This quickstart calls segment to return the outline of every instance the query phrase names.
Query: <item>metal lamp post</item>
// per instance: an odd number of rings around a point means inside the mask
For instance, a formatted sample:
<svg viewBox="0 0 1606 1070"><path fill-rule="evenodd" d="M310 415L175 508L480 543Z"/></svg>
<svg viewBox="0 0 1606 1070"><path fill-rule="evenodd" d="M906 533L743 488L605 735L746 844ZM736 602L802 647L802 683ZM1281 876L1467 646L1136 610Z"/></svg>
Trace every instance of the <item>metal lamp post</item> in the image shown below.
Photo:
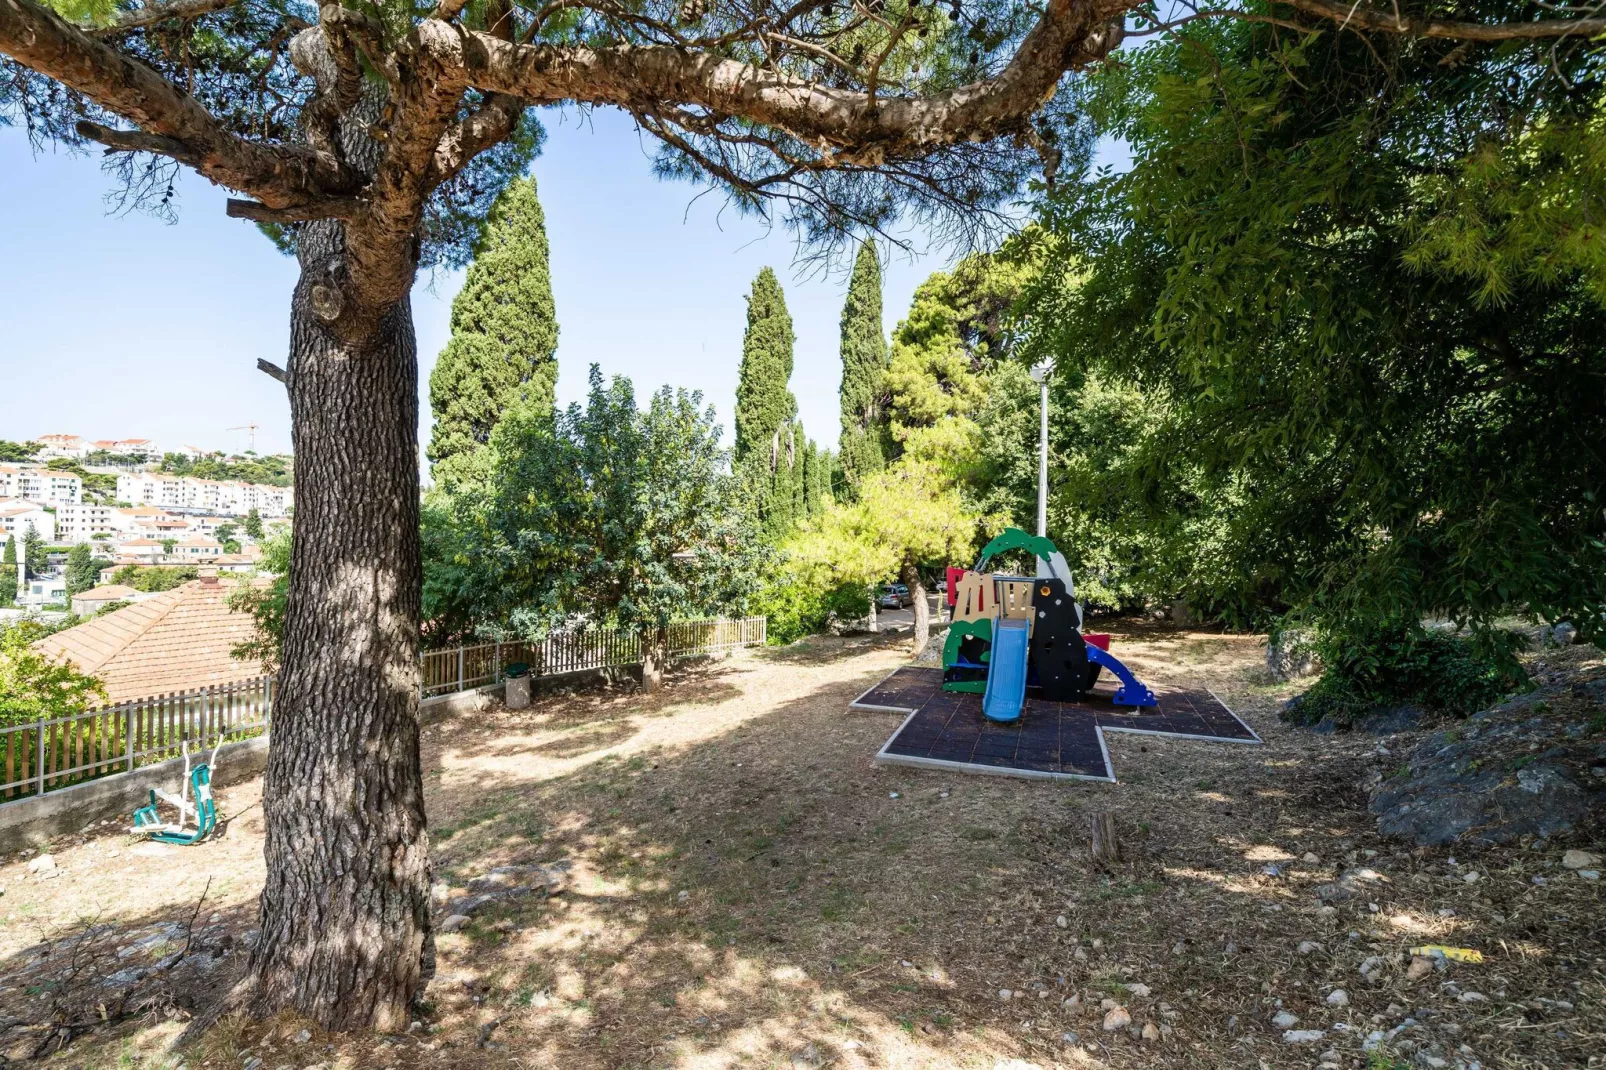
<svg viewBox="0 0 1606 1070"><path fill-rule="evenodd" d="M1048 378L1052 370L1052 361L1045 360L1031 367L1030 376L1040 385L1040 427L1037 520L1037 536L1046 538L1046 504L1048 484L1048 411L1049 395Z"/></svg>

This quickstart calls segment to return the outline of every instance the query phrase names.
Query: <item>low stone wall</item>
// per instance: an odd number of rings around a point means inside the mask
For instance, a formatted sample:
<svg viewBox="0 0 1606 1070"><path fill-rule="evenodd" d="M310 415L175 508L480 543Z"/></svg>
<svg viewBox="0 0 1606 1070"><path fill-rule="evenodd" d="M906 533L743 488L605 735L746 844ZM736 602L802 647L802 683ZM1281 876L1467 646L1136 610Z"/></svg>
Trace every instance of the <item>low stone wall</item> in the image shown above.
<svg viewBox="0 0 1606 1070"><path fill-rule="evenodd" d="M55 836L77 832L93 822L120 816L132 824L132 811L148 803L148 793L153 787L172 792L183 776L184 760L180 757L40 795L0 805L0 854L10 853L28 846L43 844ZM213 779L214 787L223 787L258 776L266 767L269 741L265 735L223 747Z"/></svg>

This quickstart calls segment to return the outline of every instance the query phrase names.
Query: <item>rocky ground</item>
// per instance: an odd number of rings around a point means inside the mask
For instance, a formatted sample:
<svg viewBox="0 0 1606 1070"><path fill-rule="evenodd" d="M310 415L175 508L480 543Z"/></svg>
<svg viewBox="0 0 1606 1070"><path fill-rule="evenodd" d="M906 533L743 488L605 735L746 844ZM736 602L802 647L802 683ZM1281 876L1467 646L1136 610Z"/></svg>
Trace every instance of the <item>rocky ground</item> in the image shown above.
<svg viewBox="0 0 1606 1070"><path fill-rule="evenodd" d="M358 1068L979 1067L1577 1067L1606 1064L1598 782L1606 725L1595 688L1602 660L1590 647L1539 654L1542 690L1462 726L1418 725L1396 735L1320 735L1282 725L1275 711L1296 686L1271 681L1259 639L1139 626L1116 628L1116 648L1146 677L1212 687L1266 739L1263 748L1122 735L1108 741L1121 784L1047 783L873 766L870 758L901 719L846 704L905 658L895 638L817 639L683 672L660 697L622 689L543 697L529 710L486 709L429 724L424 755L437 881L440 969L412 1030L394 1036L329 1036L290 1018L263 1024L226 1020L179 1056L165 1050L188 1016L236 975L249 942L261 867L256 782L223 792L226 835L194 849L139 845L104 827L0 864L0 1053L62 1067ZM1125 851L1119 863L1095 865L1085 851L1087 820L1113 812ZM1547 813L1576 786L1584 805L1535 824L1518 791ZM1453 823L1460 839L1438 844L1433 830Z"/></svg>

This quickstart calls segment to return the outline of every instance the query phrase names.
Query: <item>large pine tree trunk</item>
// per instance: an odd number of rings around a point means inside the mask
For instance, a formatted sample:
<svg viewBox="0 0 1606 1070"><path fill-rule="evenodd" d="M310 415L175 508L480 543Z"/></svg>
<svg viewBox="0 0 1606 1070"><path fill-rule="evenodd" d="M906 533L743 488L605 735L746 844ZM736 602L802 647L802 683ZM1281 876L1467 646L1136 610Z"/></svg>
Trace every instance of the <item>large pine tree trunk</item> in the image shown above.
<svg viewBox="0 0 1606 1070"><path fill-rule="evenodd" d="M911 596L914 625L913 632L913 654L917 658L923 653L929 640L930 618L930 603L921 575L916 567L910 563L905 563L902 569L902 579Z"/></svg>
<svg viewBox="0 0 1606 1070"><path fill-rule="evenodd" d="M296 470L293 555L283 651L264 794L267 875L260 901L260 939L251 952L241 997L255 1015L291 1008L327 1027L404 1028L433 952L429 915L429 871L419 752L418 660L421 583L417 431L417 356L410 306L405 298L376 316L340 317L340 293L324 284L346 250L340 223L317 223L301 227L299 254L304 272L293 297L289 385Z"/></svg>

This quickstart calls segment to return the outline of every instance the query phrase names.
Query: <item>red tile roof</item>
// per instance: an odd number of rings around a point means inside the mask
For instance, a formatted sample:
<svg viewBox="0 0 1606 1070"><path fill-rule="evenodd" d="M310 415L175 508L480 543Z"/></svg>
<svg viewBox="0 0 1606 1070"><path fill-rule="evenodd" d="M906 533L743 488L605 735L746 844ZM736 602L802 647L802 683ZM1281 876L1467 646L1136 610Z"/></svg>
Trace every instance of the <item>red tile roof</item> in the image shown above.
<svg viewBox="0 0 1606 1070"><path fill-rule="evenodd" d="M100 679L113 703L251 678L263 672L259 662L234 660L229 649L254 636L254 620L248 615L231 611L227 602L236 585L194 581L33 643L38 652L73 662L80 671Z"/></svg>

